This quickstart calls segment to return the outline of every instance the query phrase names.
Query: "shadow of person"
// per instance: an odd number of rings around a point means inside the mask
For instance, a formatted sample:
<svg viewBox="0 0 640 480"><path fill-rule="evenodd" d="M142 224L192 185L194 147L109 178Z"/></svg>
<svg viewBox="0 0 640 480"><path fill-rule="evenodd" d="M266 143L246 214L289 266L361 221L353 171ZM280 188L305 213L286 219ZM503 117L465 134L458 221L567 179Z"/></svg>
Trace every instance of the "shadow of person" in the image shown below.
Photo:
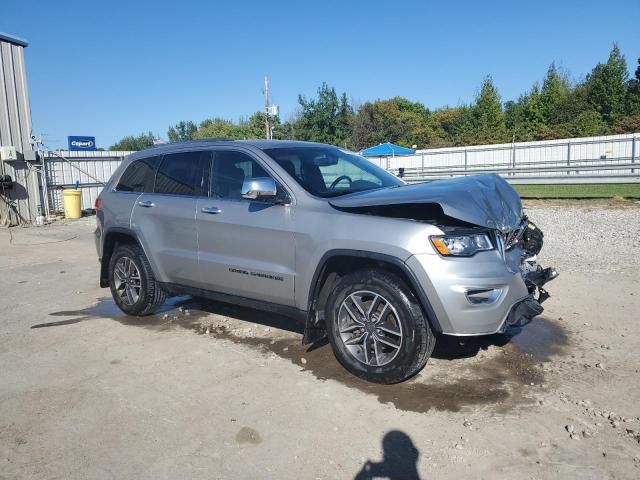
<svg viewBox="0 0 640 480"><path fill-rule="evenodd" d="M383 452L383 458L382 462L377 462L367 461L362 468L354 478L354 480L382 479L399 480L415 480L420 478L417 469L417 464L419 456L419 452L408 435L400 431L391 431L386 433L382 440Z"/></svg>

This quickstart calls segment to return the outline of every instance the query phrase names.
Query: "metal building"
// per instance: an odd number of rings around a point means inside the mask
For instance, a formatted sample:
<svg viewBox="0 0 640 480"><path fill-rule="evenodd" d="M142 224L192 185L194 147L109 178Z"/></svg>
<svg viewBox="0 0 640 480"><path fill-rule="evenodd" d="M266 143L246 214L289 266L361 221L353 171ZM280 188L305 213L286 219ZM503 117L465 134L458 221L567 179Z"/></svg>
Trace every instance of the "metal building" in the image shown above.
<svg viewBox="0 0 640 480"><path fill-rule="evenodd" d="M10 175L13 183L10 189L0 189L0 224L9 225L31 222L37 216L41 197L38 176L35 166L36 156L30 143L32 129L24 55L24 50L28 44L25 40L0 32L0 175Z"/></svg>

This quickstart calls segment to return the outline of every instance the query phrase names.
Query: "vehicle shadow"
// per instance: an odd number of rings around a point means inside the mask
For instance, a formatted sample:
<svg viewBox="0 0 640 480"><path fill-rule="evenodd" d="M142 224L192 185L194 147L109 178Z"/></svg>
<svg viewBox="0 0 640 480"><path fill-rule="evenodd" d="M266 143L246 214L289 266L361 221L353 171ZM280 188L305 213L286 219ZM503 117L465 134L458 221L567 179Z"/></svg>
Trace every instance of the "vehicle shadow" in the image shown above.
<svg viewBox="0 0 640 480"><path fill-rule="evenodd" d="M535 317L529 324L522 326L512 326L507 328L506 332L499 334L465 337L458 337L446 335L438 335L435 348L432 357L438 359L451 360L478 356L479 352L494 347L503 347L508 344L515 345L521 352L532 355L540 361L547 361L553 356L561 353L571 340L562 324L544 316Z"/></svg>
<svg viewBox="0 0 640 480"><path fill-rule="evenodd" d="M53 312L48 315L56 317L74 317L69 319L32 325L32 329L69 325L99 318L111 318L125 325L145 326L151 328L164 328L172 325L181 326L188 329L194 329L200 325L202 319L210 315L216 315L254 323L302 335L304 331L304 324L295 320L279 314L256 310L246 307L222 303L186 296L170 297L159 309L155 314L142 317L129 316L121 312L110 297L100 298L94 305L78 310L68 310Z"/></svg>
<svg viewBox="0 0 640 480"><path fill-rule="evenodd" d="M431 357L445 360L474 357L482 350L486 350L492 346L496 346L501 347L510 342L513 337L520 332L513 332L510 334L501 334L473 337L459 337L441 334L437 336L436 344Z"/></svg>
<svg viewBox="0 0 640 480"><path fill-rule="evenodd" d="M354 480L382 479L396 480L415 480L420 478L417 468L417 464L419 457L419 452L408 435L401 431L395 430L386 433L383 438L382 442L383 450L383 458L381 462L376 462L367 460L360 471L355 475Z"/></svg>
<svg viewBox="0 0 640 480"><path fill-rule="evenodd" d="M110 297L98 299L97 303L82 309L53 312L48 315L59 317L72 317L56 321L31 325L32 329L70 325L99 318L111 318L125 325L143 326L150 329L166 330L176 326L196 330L200 327L204 318L211 315L231 318L289 332L300 335L304 334L304 323L280 314L256 310L251 308L185 296L169 298L156 314L144 317L136 317L128 316L121 312ZM441 334L437 336L435 348L432 354L433 359L448 360L473 357L493 346L502 347L510 343L516 343L520 349L541 359L547 359L554 354L559 353L569 340L561 325L541 316L525 327L510 327L504 334L500 334L472 337L457 337ZM306 347L308 353L326 346L329 340L325 337Z"/></svg>
<svg viewBox="0 0 640 480"><path fill-rule="evenodd" d="M270 312L253 309L252 308L217 302L204 299L194 299L184 306L194 309L204 314L213 314L253 323L268 327L279 329L302 335L304 332L304 323L283 315Z"/></svg>

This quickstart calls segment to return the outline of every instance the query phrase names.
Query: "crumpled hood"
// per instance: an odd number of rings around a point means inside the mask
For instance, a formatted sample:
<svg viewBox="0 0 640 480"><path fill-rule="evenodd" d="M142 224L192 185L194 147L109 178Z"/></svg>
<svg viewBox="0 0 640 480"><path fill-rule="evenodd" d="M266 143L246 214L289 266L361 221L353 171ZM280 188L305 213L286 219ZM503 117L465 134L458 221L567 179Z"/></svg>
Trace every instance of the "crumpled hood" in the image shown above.
<svg viewBox="0 0 640 480"><path fill-rule="evenodd" d="M469 223L505 232L513 229L520 225L523 213L519 195L506 181L496 174L484 174L426 183L379 189L331 199L329 203L336 208L346 210L389 205L414 204L436 204L441 207L445 215Z"/></svg>

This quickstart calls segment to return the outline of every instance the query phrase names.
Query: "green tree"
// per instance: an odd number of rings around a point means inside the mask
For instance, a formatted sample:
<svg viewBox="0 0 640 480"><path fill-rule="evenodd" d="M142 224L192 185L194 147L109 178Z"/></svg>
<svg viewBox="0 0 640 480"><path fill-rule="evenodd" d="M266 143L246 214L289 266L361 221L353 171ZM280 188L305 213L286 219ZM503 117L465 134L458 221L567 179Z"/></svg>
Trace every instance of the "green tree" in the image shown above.
<svg viewBox="0 0 640 480"><path fill-rule="evenodd" d="M429 123L430 113L421 103L408 100L402 97L395 97L387 100L378 100L363 104L353 118L353 140L354 148L360 149L376 145L385 142L390 142L409 147L413 145L427 146L435 135L433 131L434 125Z"/></svg>
<svg viewBox="0 0 640 480"><path fill-rule="evenodd" d="M266 134L265 123L265 113L258 111L253 114L248 118L242 118L236 123L230 120L219 118L207 119L201 122L199 126L193 135L193 138L201 139L208 138L229 138L237 140L242 139L256 139L265 138ZM278 116L269 116L270 125L275 128L273 129L274 138L281 138L282 131L282 127Z"/></svg>
<svg viewBox="0 0 640 480"><path fill-rule="evenodd" d="M238 130L236 125L231 121L224 119L218 117L218 118L207 119L201 122L197 130L194 134L194 138L200 139L222 137L227 138L238 139L243 137L238 135Z"/></svg>
<svg viewBox="0 0 640 480"><path fill-rule="evenodd" d="M597 111L593 110L587 110L580 113L569 123L566 126L568 130L568 135L563 135L561 136L574 137L579 137L603 135L608 133L608 125Z"/></svg>
<svg viewBox="0 0 640 480"><path fill-rule="evenodd" d="M335 121L336 126L335 129L335 138L340 141L339 145L349 148L352 147L352 122L354 115L354 111L348 100L346 93L343 92L341 96Z"/></svg>
<svg viewBox="0 0 640 480"><path fill-rule="evenodd" d="M170 126L167 133L170 142L176 142L181 141L192 140L197 130L197 126L194 122L190 121L181 121L174 126Z"/></svg>
<svg viewBox="0 0 640 480"><path fill-rule="evenodd" d="M346 147L351 147L351 119L353 111L347 100L346 93L338 98L335 89L324 83L318 88L317 98L308 99L301 95L297 98L301 111L295 130L297 139L332 144Z"/></svg>
<svg viewBox="0 0 640 480"><path fill-rule="evenodd" d="M434 112L430 117L430 121L433 125L433 137L430 142L431 145L438 146L460 145L462 136L464 129L468 122L470 108L467 106L462 106L458 107L445 107Z"/></svg>
<svg viewBox="0 0 640 480"><path fill-rule="evenodd" d="M548 128L545 119L543 98L541 94L539 85L535 83L530 92L521 97L518 103L521 105L521 109L519 121L512 132L516 134L516 140L525 141L539 140L546 137Z"/></svg>
<svg viewBox="0 0 640 480"><path fill-rule="evenodd" d="M540 109L546 125L551 125L559 123L560 111L563 105L571 94L571 86L566 75L559 72L554 62L549 67L540 92Z"/></svg>
<svg viewBox="0 0 640 480"><path fill-rule="evenodd" d="M587 78L586 85L588 92L588 100L591 105L601 116L604 121L610 125L624 115L627 91L627 87L628 71L626 62L617 45L614 45L611 51L607 62L604 64L599 63L592 71Z"/></svg>
<svg viewBox="0 0 640 480"><path fill-rule="evenodd" d="M266 138L266 128L265 123L266 117L266 113L258 110L247 119L241 119L238 126L238 134L244 139L262 139ZM280 130L281 126L279 116L269 115L269 123L272 130L273 138L279 138Z"/></svg>
<svg viewBox="0 0 640 480"><path fill-rule="evenodd" d="M640 114L636 115L626 116L617 121L614 126L612 132L617 134L632 133L640 132Z"/></svg>
<svg viewBox="0 0 640 480"><path fill-rule="evenodd" d="M587 111L595 111L588 98L588 89L584 82L575 86L571 91L569 95L560 102L556 115L555 124L558 125L570 123L581 113Z"/></svg>
<svg viewBox="0 0 640 480"><path fill-rule="evenodd" d="M250 139L262 139L266 138L266 127L265 123L266 117L266 112L257 111L247 119L242 119L239 124L240 133L242 134L243 138ZM271 126L275 126L275 118L270 116L269 120Z"/></svg>
<svg viewBox="0 0 640 480"><path fill-rule="evenodd" d="M471 107L469 121L464 132L469 139L473 141L485 143L498 143L506 140L506 130L505 117L500 98L497 89L494 85L491 77L487 76L482 83L480 91L476 97L475 102Z"/></svg>
<svg viewBox="0 0 640 480"><path fill-rule="evenodd" d="M127 136L123 138L108 149L115 151L138 151L153 146L154 142L154 136L151 131L146 134L143 133L137 136Z"/></svg>
<svg viewBox="0 0 640 480"><path fill-rule="evenodd" d="M507 132L511 133L515 133L519 128L523 120L523 109L524 95L521 95L517 101L512 100L505 102L504 106L505 118L505 125Z"/></svg>
<svg viewBox="0 0 640 480"><path fill-rule="evenodd" d="M626 102L626 114L630 116L640 116L640 57L638 60L638 66L635 72L635 78L629 80L628 85L627 95Z"/></svg>

